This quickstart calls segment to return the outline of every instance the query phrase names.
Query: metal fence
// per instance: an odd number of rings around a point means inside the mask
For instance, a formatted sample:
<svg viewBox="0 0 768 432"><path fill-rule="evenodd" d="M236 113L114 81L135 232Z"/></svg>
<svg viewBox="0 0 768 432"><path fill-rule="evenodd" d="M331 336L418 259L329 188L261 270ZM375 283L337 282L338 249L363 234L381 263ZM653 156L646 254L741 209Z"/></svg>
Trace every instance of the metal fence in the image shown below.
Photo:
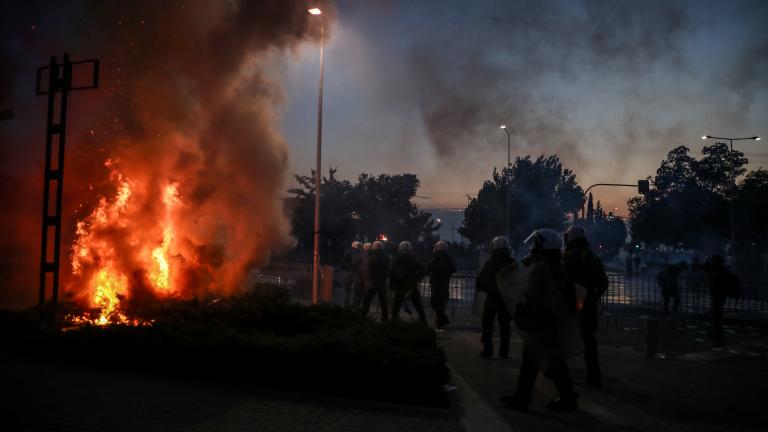
<svg viewBox="0 0 768 432"><path fill-rule="evenodd" d="M313 265L305 263L273 263L269 266L258 269L253 276L252 284L266 284L273 285L285 288L289 293L292 299L299 301L311 301L312 295L312 283ZM320 293L318 293L319 298L324 301L331 301L333 294L333 267L329 266L321 266L320 279Z"/></svg>
<svg viewBox="0 0 768 432"><path fill-rule="evenodd" d="M604 310L610 312L664 312L664 300L655 274L608 272L609 287L602 300ZM255 282L265 283L286 287L290 292L292 297L300 301L311 300L312 265L297 263L279 263L260 269L255 277ZM711 307L711 299L706 273L686 271L680 276L680 303L678 312L688 314L707 314ZM741 296L737 298L728 298L725 305L725 312L768 311L768 280L743 275L740 279ZM461 271L453 275L450 280L447 310L453 314L458 310L472 310L475 306L476 291L475 286L476 272ZM343 301L344 294L339 284L333 285L333 267L323 265L320 299L324 301ZM425 308L430 306L431 288L427 277L418 284ZM379 310L375 301L372 310Z"/></svg>

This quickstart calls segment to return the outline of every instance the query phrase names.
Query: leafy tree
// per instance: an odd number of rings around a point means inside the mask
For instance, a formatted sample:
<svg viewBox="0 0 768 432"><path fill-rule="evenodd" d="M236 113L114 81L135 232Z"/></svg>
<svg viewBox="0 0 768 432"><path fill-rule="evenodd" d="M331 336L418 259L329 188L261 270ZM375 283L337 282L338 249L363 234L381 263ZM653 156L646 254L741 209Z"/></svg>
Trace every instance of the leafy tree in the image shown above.
<svg viewBox="0 0 768 432"><path fill-rule="evenodd" d="M768 249L768 204L768 171L761 168L747 174L740 184L737 192L736 209L736 227L737 237L749 247L753 244L761 246L762 250Z"/></svg>
<svg viewBox="0 0 768 432"><path fill-rule="evenodd" d="M409 240L418 249L423 242L425 250L433 244L438 225L429 213L421 211L413 201L420 183L415 174L382 175L360 174L355 184L335 178L336 169L330 168L328 177L323 177L321 191L321 256L324 262L335 263L353 240L373 241L382 233L394 242ZM299 259L311 259L313 246L314 208L314 173L308 176L294 176L299 186L288 191L294 195L292 214L293 233L297 241L295 252Z"/></svg>
<svg viewBox="0 0 768 432"><path fill-rule="evenodd" d="M628 201L630 212L631 226L634 239L652 244L684 245L688 247L697 247L709 249L719 249L729 234L728 197L730 196L731 160L738 176L742 174L747 160L741 152L735 151L731 152L725 144L717 143L711 146L705 146L702 151L703 157L698 160L690 154L688 147L681 146L671 150L658 169L653 182L655 187L642 197L635 197Z"/></svg>
<svg viewBox="0 0 768 432"><path fill-rule="evenodd" d="M476 245L489 242L494 236L504 235L508 230L512 244L520 244L534 229L546 227L557 229L562 228L569 213L576 213L584 205L583 189L578 185L572 171L563 167L557 155L545 156L541 155L534 160L529 156L516 158L514 164L500 173L495 168L490 180L485 181L478 193L477 198L471 199L465 213L464 225L459 228L459 233ZM506 227L506 199L508 193L510 204L510 224Z"/></svg>

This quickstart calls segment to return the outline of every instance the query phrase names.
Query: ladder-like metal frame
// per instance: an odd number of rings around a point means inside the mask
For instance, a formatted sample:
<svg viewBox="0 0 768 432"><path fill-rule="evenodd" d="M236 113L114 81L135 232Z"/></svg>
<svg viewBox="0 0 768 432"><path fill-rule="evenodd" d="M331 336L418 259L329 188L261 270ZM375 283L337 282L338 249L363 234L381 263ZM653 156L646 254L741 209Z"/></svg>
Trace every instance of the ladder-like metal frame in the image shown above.
<svg viewBox="0 0 768 432"><path fill-rule="evenodd" d="M39 309L42 322L48 321L52 329L56 327L58 306L60 257L62 222L63 171L64 164L69 94L71 90L98 88L99 64L98 60L89 60L77 62L70 62L68 54L64 54L62 63L58 63L57 57L51 57L49 66L37 68L36 95L48 94L48 99L43 200L39 298ZM91 85L72 87L72 69L74 64L93 64L93 76ZM46 312L46 295L49 276L50 274L51 298L50 310ZM43 73L48 70L48 88L43 90ZM55 192L55 204L51 205L51 190ZM51 234L53 246L51 249Z"/></svg>

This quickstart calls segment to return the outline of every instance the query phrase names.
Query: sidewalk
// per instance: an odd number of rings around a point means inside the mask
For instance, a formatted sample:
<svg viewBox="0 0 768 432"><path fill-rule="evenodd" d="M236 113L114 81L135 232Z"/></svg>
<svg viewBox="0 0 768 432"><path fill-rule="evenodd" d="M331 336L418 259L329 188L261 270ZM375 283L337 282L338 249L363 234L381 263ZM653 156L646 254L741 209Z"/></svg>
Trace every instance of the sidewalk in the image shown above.
<svg viewBox="0 0 768 432"><path fill-rule="evenodd" d="M514 389L520 362L522 343L514 331L509 360L483 359L479 356L481 349L479 320L471 315L455 318L450 328L439 336L459 385L459 392L479 396L481 401L495 416L486 426L467 427L469 431L500 430L496 421L502 421L508 430L522 431L609 430L699 431L742 430L762 430L768 422L768 413L765 407L765 392L768 387L768 333L765 329L746 325L732 326L726 331L726 344L716 347L706 340L707 324L669 319L662 324L660 347L665 351L653 358L646 357L643 351L644 323L649 317L635 316L617 316L605 320L598 332L600 360L604 375L604 387L599 390L583 387L585 372L583 357L573 358L569 363L579 397L579 410L572 413L552 413L544 405L557 396L552 382L539 374L530 413L510 411L498 399ZM465 421L470 408L463 413Z"/></svg>

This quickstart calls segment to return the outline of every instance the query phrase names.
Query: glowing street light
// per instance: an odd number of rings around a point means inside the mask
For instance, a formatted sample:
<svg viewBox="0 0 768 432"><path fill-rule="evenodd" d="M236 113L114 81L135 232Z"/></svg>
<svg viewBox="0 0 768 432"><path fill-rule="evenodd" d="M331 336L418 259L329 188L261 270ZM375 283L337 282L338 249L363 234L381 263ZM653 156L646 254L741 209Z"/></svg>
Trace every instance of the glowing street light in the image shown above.
<svg viewBox="0 0 768 432"><path fill-rule="evenodd" d="M732 257L734 256L735 242L735 206L734 206L736 186L735 175L735 166L733 158L733 141L750 140L758 141L762 138L758 136L736 138L718 137L709 135L705 135L701 137L704 140L710 139L721 140L727 140L730 144L730 151L731 175L732 184L730 204L730 227L731 235L729 253ZM732 260L732 267L735 264Z"/></svg>
<svg viewBox="0 0 768 432"><path fill-rule="evenodd" d="M321 185L321 159L322 137L322 117L323 95L324 55L324 31L325 23L321 16L322 12L319 8L312 8L307 11L314 16L320 16L321 22L320 61L319 91L318 102L317 136L316 157L315 186L315 211L314 215L313 250L312 302L315 305L318 300L319 286L320 256L319 252L320 238L319 234L320 228L320 207Z"/></svg>

